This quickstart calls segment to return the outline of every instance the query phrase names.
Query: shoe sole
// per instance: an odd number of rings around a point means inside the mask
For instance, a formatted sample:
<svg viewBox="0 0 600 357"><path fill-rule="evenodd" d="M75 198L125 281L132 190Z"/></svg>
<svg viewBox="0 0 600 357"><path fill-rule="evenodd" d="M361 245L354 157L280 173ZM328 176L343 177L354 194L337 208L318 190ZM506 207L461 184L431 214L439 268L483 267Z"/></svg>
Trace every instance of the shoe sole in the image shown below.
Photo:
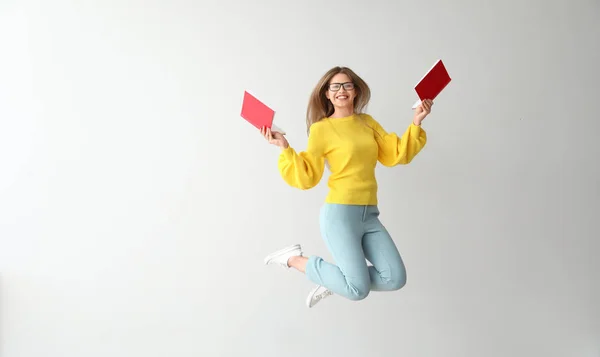
<svg viewBox="0 0 600 357"><path fill-rule="evenodd" d="M314 305L311 305L311 302L313 297L315 293L320 287L321 286L316 286L318 287L313 288L308 295L306 300L305 302L307 307L310 308L314 307Z"/></svg>
<svg viewBox="0 0 600 357"><path fill-rule="evenodd" d="M297 244L282 249L270 254L264 259L264 263L267 264L273 259L278 256L281 255L288 253L295 250L300 250L300 246L301 245Z"/></svg>
<svg viewBox="0 0 600 357"><path fill-rule="evenodd" d="M324 298L316 302L312 306L311 303L313 298L318 289L322 287L323 286L317 285L316 287L311 290L305 302L307 307L310 308L312 308L318 303L322 300L332 295L334 294L332 293Z"/></svg>

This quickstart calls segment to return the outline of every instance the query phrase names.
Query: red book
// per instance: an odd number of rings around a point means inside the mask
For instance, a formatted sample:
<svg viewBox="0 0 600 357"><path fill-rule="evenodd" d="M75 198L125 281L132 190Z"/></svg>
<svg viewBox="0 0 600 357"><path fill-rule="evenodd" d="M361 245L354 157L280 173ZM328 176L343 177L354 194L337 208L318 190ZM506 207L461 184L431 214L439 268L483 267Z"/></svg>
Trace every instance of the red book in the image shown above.
<svg viewBox="0 0 600 357"><path fill-rule="evenodd" d="M283 130L274 125L273 122L275 111L269 107L247 91L244 92L244 93L241 111L241 117L258 129L264 127L271 128L272 131L277 131L286 134Z"/></svg>
<svg viewBox="0 0 600 357"><path fill-rule="evenodd" d="M413 105L413 109L417 107L421 102L422 100L429 99L434 100L450 82L451 79L441 59L439 59L421 79L415 87L419 100Z"/></svg>

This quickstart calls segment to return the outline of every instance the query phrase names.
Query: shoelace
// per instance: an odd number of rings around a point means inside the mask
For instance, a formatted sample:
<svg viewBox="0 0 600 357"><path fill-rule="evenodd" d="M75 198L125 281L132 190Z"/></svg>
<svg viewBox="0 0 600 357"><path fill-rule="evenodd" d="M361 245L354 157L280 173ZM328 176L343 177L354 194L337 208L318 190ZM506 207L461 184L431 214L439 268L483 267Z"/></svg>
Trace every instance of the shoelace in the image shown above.
<svg viewBox="0 0 600 357"><path fill-rule="evenodd" d="M328 296L333 295L333 293L329 290L325 290L325 291L319 294L314 297L314 301L317 302L324 298Z"/></svg>

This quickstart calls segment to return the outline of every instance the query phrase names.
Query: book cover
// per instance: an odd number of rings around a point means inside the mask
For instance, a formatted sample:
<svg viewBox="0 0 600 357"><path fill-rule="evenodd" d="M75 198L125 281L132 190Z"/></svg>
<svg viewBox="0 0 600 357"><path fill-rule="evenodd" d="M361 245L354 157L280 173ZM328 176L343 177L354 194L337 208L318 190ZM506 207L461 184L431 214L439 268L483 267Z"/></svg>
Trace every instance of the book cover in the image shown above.
<svg viewBox="0 0 600 357"><path fill-rule="evenodd" d="M419 98L412 108L416 108L421 102L422 100L429 99L434 100L445 88L451 81L451 79L443 62L440 58L426 73L418 82L415 89Z"/></svg>
<svg viewBox="0 0 600 357"><path fill-rule="evenodd" d="M271 128L274 119L275 111L261 101L256 97L247 91L244 91L244 93L241 111L241 117L243 118L258 129L265 127Z"/></svg>
<svg viewBox="0 0 600 357"><path fill-rule="evenodd" d="M273 123L275 114L274 110L261 101L255 96L247 91L244 91L241 112L241 117L251 124L259 130L263 127L267 127L271 129L271 131L286 134L285 131Z"/></svg>

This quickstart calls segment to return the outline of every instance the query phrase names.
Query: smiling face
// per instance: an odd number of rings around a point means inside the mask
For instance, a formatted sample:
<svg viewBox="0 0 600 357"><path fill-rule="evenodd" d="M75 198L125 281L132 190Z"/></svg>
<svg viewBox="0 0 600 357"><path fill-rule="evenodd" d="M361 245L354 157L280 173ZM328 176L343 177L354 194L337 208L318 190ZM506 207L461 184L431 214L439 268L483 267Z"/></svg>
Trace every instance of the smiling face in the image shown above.
<svg viewBox="0 0 600 357"><path fill-rule="evenodd" d="M362 113L363 109L367 106L371 97L371 92L367 83L356 73L351 68L340 66L335 66L322 75L318 82L311 93L307 109L306 116L307 133L309 133L311 125L325 118L338 118L347 117L355 114Z"/></svg>
<svg viewBox="0 0 600 357"><path fill-rule="evenodd" d="M326 92L326 96L331 102L335 108L345 108L349 109L354 107L354 100L356 96L355 86L352 80L347 74L343 73L337 73L329 82L328 87Z"/></svg>

